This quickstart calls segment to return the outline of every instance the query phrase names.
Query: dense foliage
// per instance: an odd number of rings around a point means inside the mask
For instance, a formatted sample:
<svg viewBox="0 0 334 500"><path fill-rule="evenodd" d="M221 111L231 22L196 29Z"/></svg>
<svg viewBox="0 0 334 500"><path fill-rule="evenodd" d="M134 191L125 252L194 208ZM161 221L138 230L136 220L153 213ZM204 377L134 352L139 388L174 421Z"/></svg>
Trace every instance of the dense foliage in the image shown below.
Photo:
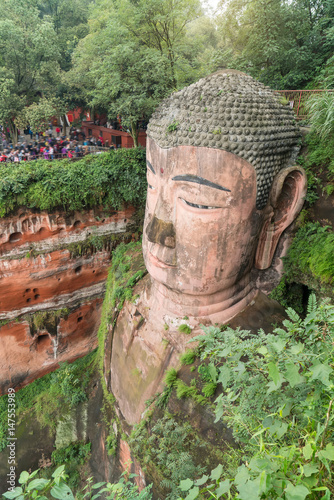
<svg viewBox="0 0 334 500"><path fill-rule="evenodd" d="M113 252L112 257L112 264L107 278L106 291L102 310L100 326L98 333L99 346L98 353L101 372L103 371L106 339L110 330L110 325L114 326L119 312L122 308L125 300L131 300L133 296L133 289L135 285L146 273L142 255L141 241L137 242L132 242L128 244L121 243ZM106 388L104 377L102 377L102 384L104 388L106 397L108 392Z"/></svg>
<svg viewBox="0 0 334 500"><path fill-rule="evenodd" d="M50 163L42 160L32 162L8 165L0 164L0 216L5 216L17 207L22 205L43 210L52 210L60 207L66 210L79 210L102 205L107 208L120 209L127 204L139 207L144 205L146 194L146 182L145 149L123 149L97 155L90 155L78 161L63 160Z"/></svg>
<svg viewBox="0 0 334 500"><path fill-rule="evenodd" d="M95 359L96 351L87 356L78 360L71 364L63 363L59 369L36 380L20 390L16 394L16 407L18 422L21 415L27 410L33 413L42 426L49 426L54 429L65 408L75 407L80 402L87 401L87 390L91 375L95 367ZM8 397L5 395L0 398L0 451L6 447L7 443L7 427Z"/></svg>
<svg viewBox="0 0 334 500"><path fill-rule="evenodd" d="M112 483L101 482L93 484L92 478L89 478L82 490L76 492L68 486L68 476L65 472L65 466L63 465L55 470L51 479L38 478L38 470L31 473L24 470L19 477L19 485L13 491L5 493L2 498L8 499L27 500L46 500L50 499L63 500L82 500L85 498L93 500L101 498L108 500L152 500L151 486L147 486L140 493L137 485L130 481L135 477L132 473L128 476L125 472L117 483Z"/></svg>
<svg viewBox="0 0 334 500"><path fill-rule="evenodd" d="M36 132L49 121L52 116L58 116L73 104L82 104L80 97L75 100L76 93L70 97L68 87L62 83L62 74L71 67L71 55L80 38L84 37L88 33L87 23L88 7L92 0L0 0L0 8L1 14L0 27L0 123L10 134L13 141L17 142L17 126L25 127L29 122Z"/></svg>
<svg viewBox="0 0 334 500"><path fill-rule="evenodd" d="M106 111L110 118L114 118L120 113L122 117L122 125L132 136L136 145L140 121L148 119L159 102L171 92L209 73L209 54L216 42L214 22L204 15L199 0L139 0L135 2L128 0L98 0L90 13L90 33L80 42L73 55L73 67L66 77L67 82L84 94L91 108Z"/></svg>
<svg viewBox="0 0 334 500"><path fill-rule="evenodd" d="M8 129L13 141L17 141L17 127L25 127L29 124L36 130L45 126L50 119L78 106L82 109L90 108L93 119L95 111L106 113L111 120L121 115L124 129L128 130L137 144L139 125L148 119L158 102L171 92L190 84L216 70L228 67L244 71L277 89L312 87L316 86L333 88L333 50L334 46L333 5L332 0L294 0L287 2L276 0L269 2L262 0L221 0L214 14L209 15L199 0L0 0L0 124Z"/></svg>
<svg viewBox="0 0 334 500"><path fill-rule="evenodd" d="M131 448L134 454L139 460L145 472L150 471L150 463L154 463L156 484L160 480L161 487L169 492L163 497L167 500L174 500L181 492L179 485L180 481L189 478L194 478L198 475L204 472L205 468L195 463L194 456L204 450L204 446L189 423L180 424L169 415L166 415L153 424L147 427L147 422L143 421L142 425L137 426L131 434L130 443Z"/></svg>
<svg viewBox="0 0 334 500"><path fill-rule="evenodd" d="M314 0L294 0L287 2L280 0L274 0L270 2L263 0L221 0L217 23L220 49L215 53L216 67L232 67L248 72L270 86L277 89L301 89L319 75L319 71L332 56L333 46L333 4L331 0L320 1Z"/></svg>
<svg viewBox="0 0 334 500"><path fill-rule="evenodd" d="M302 319L292 310L287 310L290 319L283 321L283 328L276 328L271 335L260 331L256 334L227 327L220 329L216 327L203 328L206 335L195 338L201 342L200 358L209 363L212 380L222 389L215 401L216 422L221 419L232 429L237 442L242 443L247 455L247 461L238 467L234 478L226 477L222 468L216 470L211 485L203 487L209 499L209 490L216 493L216 498L238 498L242 500L277 499L298 500L324 498L329 500L334 491L332 479L334 457L333 434L334 371L333 366L334 342L334 308L326 300L317 306L314 294L310 299L306 319ZM205 475L197 484L192 481L182 482L182 491L192 491L189 499L199 498L200 487L211 479Z"/></svg>
<svg viewBox="0 0 334 500"><path fill-rule="evenodd" d="M319 223L309 222L299 229L289 249L288 256L284 260L285 269L290 280L298 279L301 273L305 275L312 275L321 283L333 284L334 276L334 256L333 251L334 239L334 235L329 226L322 227ZM305 243L307 240L307 246Z"/></svg>

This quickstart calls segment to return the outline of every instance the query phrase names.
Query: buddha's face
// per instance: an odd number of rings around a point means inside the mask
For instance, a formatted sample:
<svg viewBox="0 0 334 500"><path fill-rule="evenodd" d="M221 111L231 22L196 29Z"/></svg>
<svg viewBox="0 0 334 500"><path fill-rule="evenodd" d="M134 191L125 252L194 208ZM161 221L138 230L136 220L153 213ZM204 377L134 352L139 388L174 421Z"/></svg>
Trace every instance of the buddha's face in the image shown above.
<svg viewBox="0 0 334 500"><path fill-rule="evenodd" d="M143 247L146 266L152 278L178 292L196 295L209 295L226 289L237 284L252 269L262 217L260 212L256 210L256 176L254 168L245 160L233 154L221 150L202 147L182 146L162 150L153 140L148 140L147 159L148 193L144 226Z"/></svg>

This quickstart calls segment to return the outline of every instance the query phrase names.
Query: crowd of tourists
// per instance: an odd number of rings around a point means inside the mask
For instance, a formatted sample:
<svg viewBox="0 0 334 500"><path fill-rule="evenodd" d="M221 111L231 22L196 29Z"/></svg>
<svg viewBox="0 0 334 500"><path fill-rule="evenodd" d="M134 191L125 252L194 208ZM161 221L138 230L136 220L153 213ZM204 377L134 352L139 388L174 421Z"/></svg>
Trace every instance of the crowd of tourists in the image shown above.
<svg viewBox="0 0 334 500"><path fill-rule="evenodd" d="M24 140L15 144L7 141L5 135L2 136L2 151L0 151L0 162L14 162L29 161L39 159L49 160L65 158L78 158L95 151L97 146L99 147L104 146L104 141L101 136L97 138L92 136L86 138L82 131L71 128L69 136L60 135L61 130L58 126L55 131L58 136L54 137L52 128L48 129L44 134L36 134L34 140L30 133L24 135L30 135L31 140Z"/></svg>

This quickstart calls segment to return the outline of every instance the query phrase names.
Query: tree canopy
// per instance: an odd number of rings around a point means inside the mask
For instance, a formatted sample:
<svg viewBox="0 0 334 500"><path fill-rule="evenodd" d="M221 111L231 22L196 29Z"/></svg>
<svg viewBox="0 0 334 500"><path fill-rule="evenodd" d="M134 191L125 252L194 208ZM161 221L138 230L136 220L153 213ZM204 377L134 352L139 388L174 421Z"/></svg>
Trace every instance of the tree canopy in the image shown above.
<svg viewBox="0 0 334 500"><path fill-rule="evenodd" d="M334 0L221 0L214 15L208 15L200 0L0 0L0 122L16 141L17 126L42 127L51 117L50 113L61 114L67 109L78 107L104 112L111 120L121 115L123 127L130 132L136 145L139 125L148 119L160 100L169 94L219 69L227 67L243 71L277 89L292 89L319 86L332 86L334 79L333 63L334 43Z"/></svg>
<svg viewBox="0 0 334 500"><path fill-rule="evenodd" d="M334 47L333 28L333 11L334 5L332 0L269 0L220 0L219 9L219 14L216 18L220 48L215 55L215 68L228 66L245 71L276 89L292 89L303 88L314 79L333 52Z"/></svg>

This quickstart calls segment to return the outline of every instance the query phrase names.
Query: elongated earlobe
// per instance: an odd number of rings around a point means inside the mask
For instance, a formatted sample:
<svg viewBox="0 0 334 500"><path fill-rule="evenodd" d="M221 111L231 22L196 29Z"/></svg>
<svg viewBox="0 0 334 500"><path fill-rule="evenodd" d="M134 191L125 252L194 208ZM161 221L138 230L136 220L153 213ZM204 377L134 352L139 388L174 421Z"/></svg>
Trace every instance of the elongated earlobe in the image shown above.
<svg viewBox="0 0 334 500"><path fill-rule="evenodd" d="M271 190L268 203L264 210L264 221L259 240L255 261L255 268L262 270L269 268L272 262L273 256L280 238L283 232L293 221L299 213L304 203L307 187L307 181L304 169L298 166L294 166L283 170L275 177Z"/></svg>

